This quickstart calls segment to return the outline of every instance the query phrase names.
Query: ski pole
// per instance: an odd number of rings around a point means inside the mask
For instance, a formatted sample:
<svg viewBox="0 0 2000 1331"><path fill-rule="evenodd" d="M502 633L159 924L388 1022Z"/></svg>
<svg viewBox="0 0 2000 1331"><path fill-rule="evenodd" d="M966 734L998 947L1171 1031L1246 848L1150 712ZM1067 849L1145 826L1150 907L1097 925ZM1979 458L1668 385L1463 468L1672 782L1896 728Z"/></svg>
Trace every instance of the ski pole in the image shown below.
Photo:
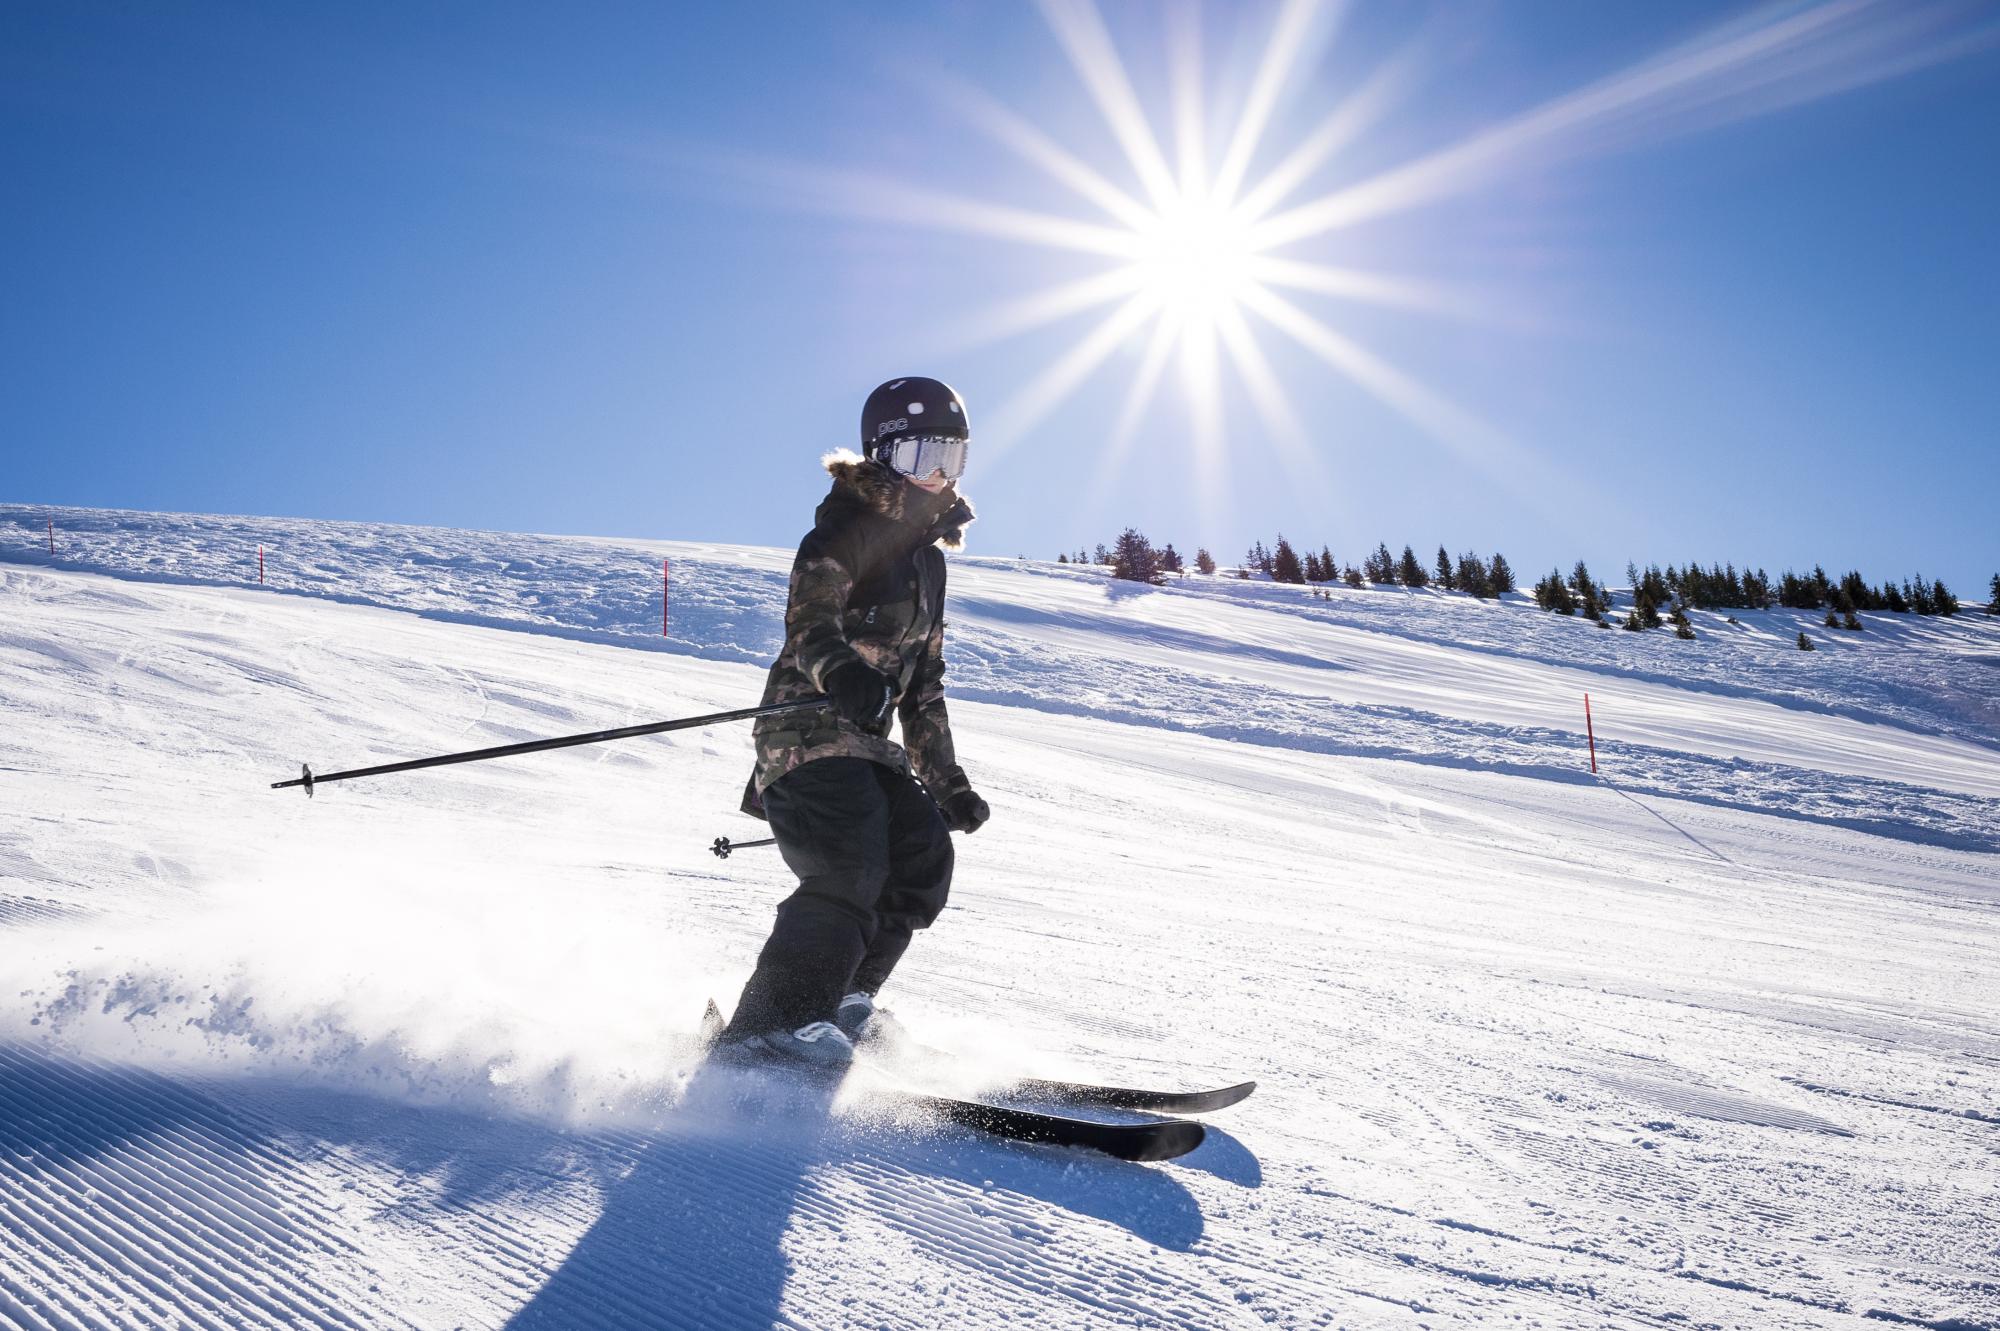
<svg viewBox="0 0 2000 1331"><path fill-rule="evenodd" d="M733 842L727 836L716 838L710 850L719 858L726 859L733 851L776 844L776 837L743 842Z"/></svg>
<svg viewBox="0 0 2000 1331"><path fill-rule="evenodd" d="M301 785L310 798L316 784L475 761L641 736L708 725L822 708L828 705L827 700L819 697L536 741L532 741L337 772L317 776L303 763L301 778L271 783L272 790Z"/></svg>

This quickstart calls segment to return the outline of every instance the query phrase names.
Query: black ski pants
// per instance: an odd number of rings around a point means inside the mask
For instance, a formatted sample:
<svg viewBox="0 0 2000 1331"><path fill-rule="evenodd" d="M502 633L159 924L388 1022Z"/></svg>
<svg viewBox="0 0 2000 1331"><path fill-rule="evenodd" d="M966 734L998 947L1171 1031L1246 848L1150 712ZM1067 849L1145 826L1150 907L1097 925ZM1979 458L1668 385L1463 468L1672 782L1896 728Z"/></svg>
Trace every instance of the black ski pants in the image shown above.
<svg viewBox="0 0 2000 1331"><path fill-rule="evenodd" d="M907 949L914 931L932 924L946 903L955 861L950 835L935 801L911 774L857 757L828 757L806 763L773 782L763 793L765 812L785 862L800 879L796 891L778 907L776 921L729 1024L728 1036L742 1036L830 1019L841 996L854 990L876 993Z"/></svg>

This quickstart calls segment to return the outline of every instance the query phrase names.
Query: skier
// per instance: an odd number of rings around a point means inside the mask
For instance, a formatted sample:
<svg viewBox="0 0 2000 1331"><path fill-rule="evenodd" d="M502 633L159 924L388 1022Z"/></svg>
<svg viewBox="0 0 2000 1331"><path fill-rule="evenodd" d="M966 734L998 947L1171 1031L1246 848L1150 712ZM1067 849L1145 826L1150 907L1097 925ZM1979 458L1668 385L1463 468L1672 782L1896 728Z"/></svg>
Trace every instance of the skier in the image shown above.
<svg viewBox="0 0 2000 1331"><path fill-rule="evenodd" d="M799 886L784 903L718 1046L724 1055L839 1068L852 1059L854 1044L891 1033L873 1000L918 930L932 924L945 904L955 861L949 831L975 832L990 816L956 759L943 692L944 546L957 549L974 512L956 490L969 447L969 421L959 395L935 378L909 377L884 383L868 396L861 421L862 455L839 449L822 460L834 483L801 544L791 574L784 645L768 676L764 704L825 695L829 708L760 719L753 730L758 760L743 802L745 811L765 818ZM893 714L901 720L901 745L888 738Z"/></svg>

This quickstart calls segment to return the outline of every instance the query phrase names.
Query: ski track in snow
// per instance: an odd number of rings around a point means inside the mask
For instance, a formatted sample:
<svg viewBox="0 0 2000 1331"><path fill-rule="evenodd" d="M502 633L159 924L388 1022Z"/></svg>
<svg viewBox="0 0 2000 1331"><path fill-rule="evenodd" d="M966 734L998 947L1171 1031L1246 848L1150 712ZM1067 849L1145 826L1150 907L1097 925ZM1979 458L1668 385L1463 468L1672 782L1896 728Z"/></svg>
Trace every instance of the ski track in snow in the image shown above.
<svg viewBox="0 0 2000 1331"><path fill-rule="evenodd" d="M687 1081L702 1000L733 997L789 877L768 850L714 860L709 840L757 835L733 810L750 751L740 726L327 787L312 801L265 786L289 775L740 705L776 644L788 552L319 523L60 510L53 568L40 509L0 510L0 1325L28 1327L1417 1327L2000 1327L2000 1016L1996 1016L1995 624L1882 622L1809 656L1789 648L1795 616L1697 617L1701 643L1601 632L1514 604L1213 581L1127 592L1092 571L954 557L954 729L995 821L961 849L953 905L897 976L898 1012L961 1060L930 1074L961 1093L1028 1072L1154 1085L1258 1077L1256 1096L1214 1116L1203 1148L1164 1167L995 1143L887 1112L857 1085L823 1100L710 1069ZM1609 781L1580 775L1575 694L1598 705ZM227 585L262 540L289 595ZM658 635L658 558L674 559L675 638Z"/></svg>

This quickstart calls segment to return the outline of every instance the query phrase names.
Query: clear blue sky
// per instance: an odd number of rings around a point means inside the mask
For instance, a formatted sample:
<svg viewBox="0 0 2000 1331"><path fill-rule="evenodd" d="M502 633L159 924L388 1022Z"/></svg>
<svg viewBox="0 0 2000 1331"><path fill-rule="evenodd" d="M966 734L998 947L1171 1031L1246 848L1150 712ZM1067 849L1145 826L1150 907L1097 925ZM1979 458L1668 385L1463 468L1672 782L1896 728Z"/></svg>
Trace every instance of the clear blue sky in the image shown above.
<svg viewBox="0 0 2000 1331"><path fill-rule="evenodd" d="M1278 532L1356 563L1377 541L1503 552L1530 579L1553 563L1704 560L1941 576L1974 595L2000 565L2000 53L1992 4L1605 5L1588 0L1422 5L1072 5L154 5L22 2L0 12L0 499L790 545L825 487L818 453L853 441L860 400L879 379L916 372L953 381L971 406L975 552L1040 556L1112 539L1125 524L1228 560ZM1264 107L1232 204L1317 132L1339 140L1248 233L1177 222L1140 269L1100 252L1196 205L1161 206L1142 158L1112 127L1123 86L1179 188L1216 181L1245 108ZM1110 302L1005 322L1038 292L1138 272ZM1218 354L1212 388L1200 349L1228 317L1248 330L1251 361ZM1152 395L1134 398L1163 309L1173 311ZM1256 280L1287 303L1275 317L1244 295L1243 265L1277 262ZM1201 129L1201 165L1182 170L1188 125Z"/></svg>

